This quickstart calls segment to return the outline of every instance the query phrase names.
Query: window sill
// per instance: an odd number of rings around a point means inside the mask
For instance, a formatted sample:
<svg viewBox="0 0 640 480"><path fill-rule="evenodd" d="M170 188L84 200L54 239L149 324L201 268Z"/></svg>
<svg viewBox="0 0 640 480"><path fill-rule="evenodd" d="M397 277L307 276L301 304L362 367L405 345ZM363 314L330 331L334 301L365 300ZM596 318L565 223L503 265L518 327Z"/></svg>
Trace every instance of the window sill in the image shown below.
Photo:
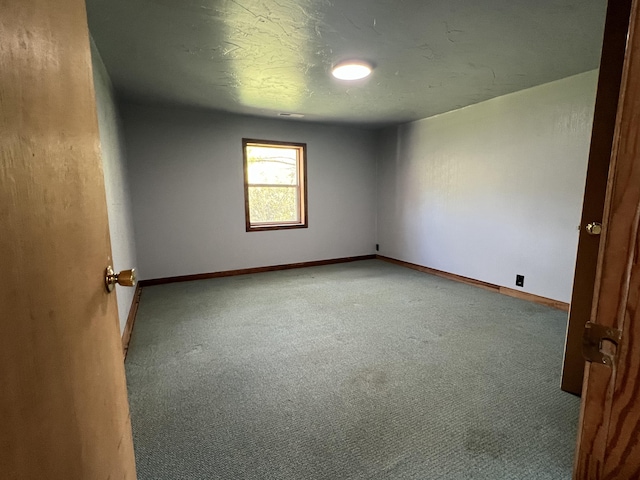
<svg viewBox="0 0 640 480"><path fill-rule="evenodd" d="M263 225L247 226L246 229L247 232L265 231L282 230L297 229L308 228L308 224L278 224L274 225Z"/></svg>

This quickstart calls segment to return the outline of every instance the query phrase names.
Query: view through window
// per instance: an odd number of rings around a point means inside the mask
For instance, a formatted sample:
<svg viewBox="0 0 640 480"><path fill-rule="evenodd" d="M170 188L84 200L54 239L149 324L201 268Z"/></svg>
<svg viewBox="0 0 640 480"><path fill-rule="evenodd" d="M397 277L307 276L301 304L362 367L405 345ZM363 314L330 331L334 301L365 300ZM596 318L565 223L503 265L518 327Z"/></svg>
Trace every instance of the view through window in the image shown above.
<svg viewBox="0 0 640 480"><path fill-rule="evenodd" d="M306 144L243 139L243 150L245 178L245 202L247 231L307 227L306 200Z"/></svg>

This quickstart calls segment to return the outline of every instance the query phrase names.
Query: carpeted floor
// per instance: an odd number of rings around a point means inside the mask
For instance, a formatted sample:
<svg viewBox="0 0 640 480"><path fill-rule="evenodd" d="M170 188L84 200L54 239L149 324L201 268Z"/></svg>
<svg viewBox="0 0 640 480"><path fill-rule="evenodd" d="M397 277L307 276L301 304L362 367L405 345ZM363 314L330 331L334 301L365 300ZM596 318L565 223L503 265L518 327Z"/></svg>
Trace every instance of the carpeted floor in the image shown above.
<svg viewBox="0 0 640 480"><path fill-rule="evenodd" d="M144 288L126 366L139 480L216 479L340 480L345 479L570 479L580 400L558 389L566 321L566 313L399 267L377 260L149 287Z"/></svg>

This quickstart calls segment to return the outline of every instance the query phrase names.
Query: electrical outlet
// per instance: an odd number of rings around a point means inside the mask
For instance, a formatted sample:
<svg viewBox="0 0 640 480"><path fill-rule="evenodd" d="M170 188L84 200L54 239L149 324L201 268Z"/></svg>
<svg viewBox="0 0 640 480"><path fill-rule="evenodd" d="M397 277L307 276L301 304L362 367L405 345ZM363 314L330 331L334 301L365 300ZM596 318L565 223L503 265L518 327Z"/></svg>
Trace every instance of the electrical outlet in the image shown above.
<svg viewBox="0 0 640 480"><path fill-rule="evenodd" d="M516 283L515 281L516 286L523 287L524 285L524 275L521 275L517 274L516 277Z"/></svg>
<svg viewBox="0 0 640 480"><path fill-rule="evenodd" d="M376 251L379 251L379 244L376 244Z"/></svg>

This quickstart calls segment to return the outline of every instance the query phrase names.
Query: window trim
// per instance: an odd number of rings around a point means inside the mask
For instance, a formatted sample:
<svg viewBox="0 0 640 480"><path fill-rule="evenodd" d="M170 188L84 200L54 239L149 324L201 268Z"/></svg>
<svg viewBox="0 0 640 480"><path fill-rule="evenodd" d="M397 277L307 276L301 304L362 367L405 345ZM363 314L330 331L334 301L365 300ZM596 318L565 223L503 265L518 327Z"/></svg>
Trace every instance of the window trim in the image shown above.
<svg viewBox="0 0 640 480"><path fill-rule="evenodd" d="M242 140L244 183L245 207L245 223L247 232L280 230L308 228L308 207L307 184L307 144L305 143L243 138ZM250 219L249 192L247 146L251 145L285 147L290 147L299 149L298 164L298 186L290 186L299 190L300 208L301 222L283 222L258 224L252 225Z"/></svg>

